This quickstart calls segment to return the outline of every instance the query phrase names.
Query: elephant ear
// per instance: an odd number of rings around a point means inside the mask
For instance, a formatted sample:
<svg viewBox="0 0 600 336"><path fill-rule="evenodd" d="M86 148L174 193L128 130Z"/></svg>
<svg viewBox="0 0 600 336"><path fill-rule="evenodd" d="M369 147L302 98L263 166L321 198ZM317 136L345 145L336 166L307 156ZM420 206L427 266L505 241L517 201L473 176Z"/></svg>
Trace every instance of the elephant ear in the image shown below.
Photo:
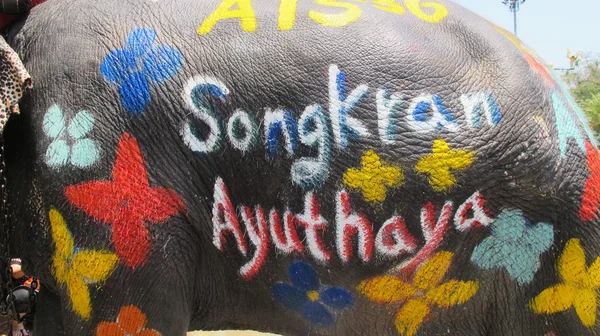
<svg viewBox="0 0 600 336"><path fill-rule="evenodd" d="M106 251L95 251L83 250L85 251L77 252L73 257L71 267L73 271L89 283L93 283L106 280L115 268L118 261L119 260L116 254Z"/></svg>

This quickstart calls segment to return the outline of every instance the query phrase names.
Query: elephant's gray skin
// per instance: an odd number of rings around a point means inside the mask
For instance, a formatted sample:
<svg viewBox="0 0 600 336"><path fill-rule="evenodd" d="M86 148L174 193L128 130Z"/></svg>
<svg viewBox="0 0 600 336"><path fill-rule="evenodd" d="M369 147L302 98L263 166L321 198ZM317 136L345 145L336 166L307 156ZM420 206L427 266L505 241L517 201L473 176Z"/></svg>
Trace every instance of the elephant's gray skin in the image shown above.
<svg viewBox="0 0 600 336"><path fill-rule="evenodd" d="M8 39L30 71L36 86L21 105L22 114L9 121L6 130L6 159L12 233L11 253L23 257L28 272L41 278L42 292L37 308L35 332L40 335L109 335L106 328L147 328L163 335L181 335L192 329L252 329L292 335L589 335L597 333L596 306L598 271L598 156L593 137L578 109L544 66L514 37L447 0L391 2L343 1L275 1L165 0L47 0L11 29ZM290 228L286 245L282 221Z"/></svg>

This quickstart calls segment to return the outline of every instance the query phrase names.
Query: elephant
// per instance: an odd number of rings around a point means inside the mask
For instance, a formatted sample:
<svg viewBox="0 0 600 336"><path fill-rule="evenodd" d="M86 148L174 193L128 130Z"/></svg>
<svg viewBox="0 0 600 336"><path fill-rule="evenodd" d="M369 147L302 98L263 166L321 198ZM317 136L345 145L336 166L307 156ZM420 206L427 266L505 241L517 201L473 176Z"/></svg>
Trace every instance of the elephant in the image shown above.
<svg viewBox="0 0 600 336"><path fill-rule="evenodd" d="M593 335L600 331L596 319L600 278L599 239L600 158L594 134L565 84L533 51L512 34L448 0L277 0L126 0L46 0L8 28L6 38L32 76L33 87L20 103L20 115L11 116L4 130L8 221L1 224L11 255L21 257L25 272L40 278L41 286L35 312L34 335L183 335L189 330L247 329L289 335Z"/></svg>

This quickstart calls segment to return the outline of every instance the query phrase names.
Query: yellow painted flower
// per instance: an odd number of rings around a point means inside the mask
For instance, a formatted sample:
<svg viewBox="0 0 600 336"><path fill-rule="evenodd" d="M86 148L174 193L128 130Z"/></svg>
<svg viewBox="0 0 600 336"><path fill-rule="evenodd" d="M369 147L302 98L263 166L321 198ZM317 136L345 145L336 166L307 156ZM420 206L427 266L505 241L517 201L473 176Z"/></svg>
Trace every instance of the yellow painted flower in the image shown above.
<svg viewBox="0 0 600 336"><path fill-rule="evenodd" d="M425 156L419 160L414 168L420 173L429 174L429 183L435 191L444 192L457 183L456 178L453 173L456 170L462 170L472 165L476 156L476 152L469 150L457 150L451 149L448 143L442 139L434 140L432 148L432 154Z"/></svg>
<svg viewBox="0 0 600 336"><path fill-rule="evenodd" d="M88 284L95 283L106 280L116 266L119 258L113 253L102 250L75 250L74 241L63 217L56 209L51 208L49 215L51 226L52 237L56 246L56 250L53 256L53 266L54 274L59 284L67 285L68 292L74 311L83 319L89 319L91 314L91 304Z"/></svg>
<svg viewBox="0 0 600 336"><path fill-rule="evenodd" d="M362 169L350 168L344 175L344 183L349 187L362 190L363 197L370 202L383 202L387 194L387 187L398 187L402 185L404 178L402 170L396 167L384 165L375 151L369 150L363 156L361 160Z"/></svg>
<svg viewBox="0 0 600 336"><path fill-rule="evenodd" d="M562 283L546 289L531 301L530 306L535 313L542 314L550 314L563 311L573 307L584 325L590 327L595 326L597 305L597 291L600 286L600 257L598 257L588 269L586 263L585 253L578 239L570 239L567 243L558 261L557 267Z"/></svg>
<svg viewBox="0 0 600 336"><path fill-rule="evenodd" d="M396 314L396 328L401 335L411 336L415 334L426 317L434 306L445 308L466 302L479 290L479 283L475 281L462 281L452 280L441 283L451 264L453 253L447 252L439 252L423 263L416 271L412 284L407 283L395 276L389 275L380 276L363 282L358 286L358 290L372 301L389 304L407 301Z"/></svg>

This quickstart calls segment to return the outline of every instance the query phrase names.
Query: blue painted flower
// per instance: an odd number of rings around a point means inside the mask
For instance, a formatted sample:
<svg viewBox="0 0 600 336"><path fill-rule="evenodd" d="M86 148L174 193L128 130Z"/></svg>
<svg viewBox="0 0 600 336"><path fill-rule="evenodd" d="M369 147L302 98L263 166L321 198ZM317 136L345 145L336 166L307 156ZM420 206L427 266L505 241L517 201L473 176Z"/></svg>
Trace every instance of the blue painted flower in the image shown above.
<svg viewBox="0 0 600 336"><path fill-rule="evenodd" d="M504 210L491 225L492 232L491 236L483 240L474 250L471 259L475 264L484 269L505 268L509 274L521 284L531 283L539 267L539 258L542 253L548 250L553 243L554 235L552 224L540 223L534 224L524 216L523 212L519 210Z"/></svg>
<svg viewBox="0 0 600 336"><path fill-rule="evenodd" d="M282 283L278 283L273 286L272 292L273 297L287 308L300 312L312 323L321 326L330 326L335 320L335 316L331 309L336 309L341 310L350 308L353 304L353 298L351 293L344 288L335 286L322 286L316 271L310 264L302 261L295 261L289 267L289 274L292 284Z"/></svg>
<svg viewBox="0 0 600 336"><path fill-rule="evenodd" d="M135 28L129 35L124 48L113 50L105 57L100 67L101 72L107 81L116 84L119 88L120 97L125 109L134 116L139 115L150 101L150 85L160 83L172 77L179 72L183 62L183 57L180 51L174 47L165 45L155 45L156 39L156 31L152 29Z"/></svg>

